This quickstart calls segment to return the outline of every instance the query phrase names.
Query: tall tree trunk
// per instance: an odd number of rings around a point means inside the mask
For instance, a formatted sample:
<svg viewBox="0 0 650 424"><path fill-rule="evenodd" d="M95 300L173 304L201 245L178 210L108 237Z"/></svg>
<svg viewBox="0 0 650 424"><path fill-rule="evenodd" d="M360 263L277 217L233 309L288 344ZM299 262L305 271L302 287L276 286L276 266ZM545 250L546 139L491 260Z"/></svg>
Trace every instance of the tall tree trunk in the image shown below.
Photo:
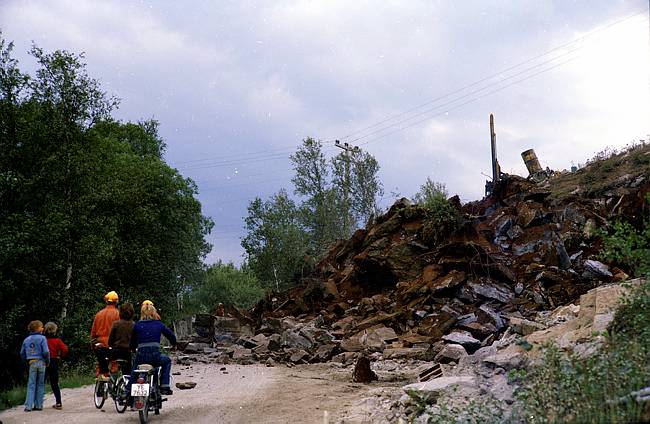
<svg viewBox="0 0 650 424"><path fill-rule="evenodd" d="M63 294L64 303L61 314L60 321L62 322L66 318L70 297L70 293L72 277L73 267L71 260L71 252L68 248L68 262L66 272L66 277Z"/></svg>

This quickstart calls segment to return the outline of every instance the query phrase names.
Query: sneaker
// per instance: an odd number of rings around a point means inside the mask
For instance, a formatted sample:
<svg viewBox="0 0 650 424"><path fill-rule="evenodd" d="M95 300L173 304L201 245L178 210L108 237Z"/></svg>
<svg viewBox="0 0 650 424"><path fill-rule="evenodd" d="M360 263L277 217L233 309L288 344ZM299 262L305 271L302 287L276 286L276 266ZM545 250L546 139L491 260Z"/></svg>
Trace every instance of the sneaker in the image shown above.
<svg viewBox="0 0 650 424"><path fill-rule="evenodd" d="M168 387L161 387L160 389L160 393L163 395L172 395L173 393L173 391Z"/></svg>
<svg viewBox="0 0 650 424"><path fill-rule="evenodd" d="M42 411L43 409L44 408L39 408L35 407L34 406L33 411Z"/></svg>
<svg viewBox="0 0 650 424"><path fill-rule="evenodd" d="M25 407L24 410L24 412L31 412L32 410L32 409Z"/></svg>
<svg viewBox="0 0 650 424"><path fill-rule="evenodd" d="M62 409L62 405L60 404L56 404L52 406L55 409L60 410Z"/></svg>

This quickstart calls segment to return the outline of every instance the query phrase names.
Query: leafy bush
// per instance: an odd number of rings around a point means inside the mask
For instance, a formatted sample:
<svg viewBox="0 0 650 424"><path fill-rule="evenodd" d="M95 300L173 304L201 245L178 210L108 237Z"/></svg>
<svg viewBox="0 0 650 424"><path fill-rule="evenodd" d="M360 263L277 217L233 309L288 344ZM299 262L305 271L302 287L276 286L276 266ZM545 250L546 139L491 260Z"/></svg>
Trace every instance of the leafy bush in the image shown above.
<svg viewBox="0 0 650 424"><path fill-rule="evenodd" d="M628 267L637 275L642 275L650 273L650 216L645 219L644 229L637 230L630 224L623 221L619 221L613 224L611 234L603 234L603 247L601 253L601 257L609 260L613 260L623 265ZM650 194L646 198L647 202L650 203Z"/></svg>
<svg viewBox="0 0 650 424"><path fill-rule="evenodd" d="M421 187L412 200L426 210L425 232L431 234L424 234L425 239L429 239L435 243L445 236L459 227L462 221L461 214L447 199L448 194L444 184L432 181L429 177Z"/></svg>

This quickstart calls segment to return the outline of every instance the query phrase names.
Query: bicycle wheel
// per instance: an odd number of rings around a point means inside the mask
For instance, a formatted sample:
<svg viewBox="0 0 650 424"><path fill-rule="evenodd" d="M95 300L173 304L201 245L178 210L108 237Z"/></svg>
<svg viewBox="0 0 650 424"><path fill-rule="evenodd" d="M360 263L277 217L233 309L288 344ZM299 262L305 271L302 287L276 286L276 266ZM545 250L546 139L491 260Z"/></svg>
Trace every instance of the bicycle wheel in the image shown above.
<svg viewBox="0 0 650 424"><path fill-rule="evenodd" d="M116 411L119 413L124 413L127 407L126 383L124 377L120 377L117 381L114 390L115 395L114 399Z"/></svg>
<svg viewBox="0 0 650 424"><path fill-rule="evenodd" d="M107 392L108 388L108 383L103 381L97 381L95 385L94 392L94 403L96 408L99 409L103 406L106 399Z"/></svg>

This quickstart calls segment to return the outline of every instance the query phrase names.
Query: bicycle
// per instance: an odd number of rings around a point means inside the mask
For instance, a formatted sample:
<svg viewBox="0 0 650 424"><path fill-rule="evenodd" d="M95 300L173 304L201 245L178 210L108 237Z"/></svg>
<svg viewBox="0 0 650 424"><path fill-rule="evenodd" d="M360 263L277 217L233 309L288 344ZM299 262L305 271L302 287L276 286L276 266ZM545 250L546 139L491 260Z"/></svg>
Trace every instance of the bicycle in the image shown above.
<svg viewBox="0 0 650 424"><path fill-rule="evenodd" d="M117 413L124 413L127 407L127 396L126 389L128 382L130 376L122 374L122 366L129 361L122 359L111 360L111 370L108 381L97 379L94 390L94 404L97 409L101 409L109 395L113 399Z"/></svg>

